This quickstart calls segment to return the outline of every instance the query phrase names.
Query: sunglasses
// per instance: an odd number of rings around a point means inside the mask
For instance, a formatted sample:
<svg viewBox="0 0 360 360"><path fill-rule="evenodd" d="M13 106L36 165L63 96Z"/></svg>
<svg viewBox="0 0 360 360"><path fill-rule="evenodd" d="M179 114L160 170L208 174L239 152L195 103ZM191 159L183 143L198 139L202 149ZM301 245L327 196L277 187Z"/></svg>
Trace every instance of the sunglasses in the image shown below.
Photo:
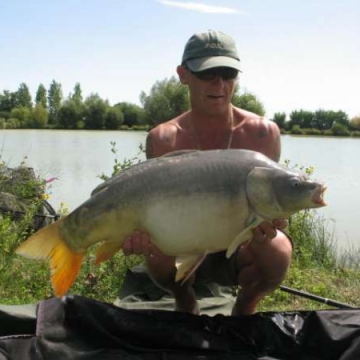
<svg viewBox="0 0 360 360"><path fill-rule="evenodd" d="M215 67L217 68L213 68L206 70L198 72L192 72L191 70L189 71L199 79L203 81L211 81L215 79L218 76L222 78L222 80L227 81L234 80L237 78L238 74L238 70L228 67Z"/></svg>

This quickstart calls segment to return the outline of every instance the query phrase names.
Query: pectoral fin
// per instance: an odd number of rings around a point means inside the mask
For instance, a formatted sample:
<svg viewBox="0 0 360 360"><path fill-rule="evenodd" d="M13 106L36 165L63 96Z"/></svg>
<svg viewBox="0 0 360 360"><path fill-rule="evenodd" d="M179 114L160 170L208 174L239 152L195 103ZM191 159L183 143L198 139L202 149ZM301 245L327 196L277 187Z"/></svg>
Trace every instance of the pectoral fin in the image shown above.
<svg viewBox="0 0 360 360"><path fill-rule="evenodd" d="M240 245L248 240L252 237L252 230L258 226L263 220L263 219L257 216L254 216L249 219L246 226L244 230L239 233L234 240L227 249L226 256L228 258L233 254Z"/></svg>
<svg viewBox="0 0 360 360"><path fill-rule="evenodd" d="M97 265L101 262L105 261L111 258L116 252L120 250L122 246L121 242L118 242L114 243L103 243L99 248L96 254L96 258L95 263Z"/></svg>
<svg viewBox="0 0 360 360"><path fill-rule="evenodd" d="M181 256L176 258L176 262L175 265L177 269L175 280L176 282L182 280L181 285L183 285L202 263L208 253L207 252L201 255L197 255Z"/></svg>

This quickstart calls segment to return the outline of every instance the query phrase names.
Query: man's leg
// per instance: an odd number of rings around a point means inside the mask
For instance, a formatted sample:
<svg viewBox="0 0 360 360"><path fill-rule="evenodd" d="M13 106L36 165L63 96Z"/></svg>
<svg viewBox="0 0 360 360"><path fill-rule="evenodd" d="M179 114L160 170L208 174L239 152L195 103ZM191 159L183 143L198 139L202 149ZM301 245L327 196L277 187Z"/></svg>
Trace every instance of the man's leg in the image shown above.
<svg viewBox="0 0 360 360"><path fill-rule="evenodd" d="M175 310L196 314L200 313L197 303L195 293L192 286L195 278L195 275L191 276L182 286L181 282L175 283L175 276L176 272L175 261L175 257L165 255L159 251L155 245L151 243L149 235L143 232L136 231L126 239L123 245L123 251L125 255L129 255L136 254L145 256L147 268L151 277L156 284L173 295L175 299Z"/></svg>
<svg viewBox="0 0 360 360"><path fill-rule="evenodd" d="M248 242L239 248L237 255L238 283L241 287L236 300L232 313L232 315L247 315L255 313L258 303L268 294L276 289L282 282L285 276L291 260L292 252L292 245L290 239L283 233L277 230L277 235L271 240L258 241L254 240Z"/></svg>
<svg viewBox="0 0 360 360"><path fill-rule="evenodd" d="M158 252L151 254L146 258L147 267L150 275L156 284L173 295L175 299L175 310L195 314L199 314L199 310L196 298L195 292L192 286L196 275L194 273L185 283L181 285L181 281L177 282L174 281L176 273L175 261L175 257L166 256Z"/></svg>
<svg viewBox="0 0 360 360"><path fill-rule="evenodd" d="M283 280L290 264L292 252L292 245L290 239L283 233L277 230L275 238L260 241L255 239L261 239L263 230L257 230L252 240L238 248L234 261L237 263L225 267L219 263L219 258L213 263L205 260L208 266L201 266L199 270L203 269L216 279L222 277L217 281L222 285L229 285L228 280L234 285L239 284L241 288L232 312L233 315L248 315L254 313L258 304L263 297L277 288ZM123 248L125 254L141 254L145 255L150 275L157 284L174 295L176 304L176 310L196 314L200 313L192 285L195 279L194 275L189 278L187 282L182 285L174 281L176 272L175 257L170 257L163 254L150 242L150 238L145 234L137 235L128 238ZM231 271L220 274L226 268ZM225 255L220 254L226 263Z"/></svg>

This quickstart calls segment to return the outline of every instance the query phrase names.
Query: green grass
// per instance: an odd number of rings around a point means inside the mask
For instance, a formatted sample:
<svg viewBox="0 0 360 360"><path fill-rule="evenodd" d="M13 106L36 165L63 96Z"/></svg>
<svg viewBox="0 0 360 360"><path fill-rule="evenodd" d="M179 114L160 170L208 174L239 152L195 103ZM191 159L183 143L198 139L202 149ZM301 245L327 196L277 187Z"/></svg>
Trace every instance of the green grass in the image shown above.
<svg viewBox="0 0 360 360"><path fill-rule="evenodd" d="M294 250L292 263L283 285L319 296L354 306L359 306L360 289L359 252L347 252L339 253L333 233L326 228L324 219L318 216L315 211L304 211L292 217L290 224L290 233L294 242ZM266 311L280 311L330 308L326 305L295 295L289 294L279 289L265 299L261 304L259 310Z"/></svg>
<svg viewBox="0 0 360 360"><path fill-rule="evenodd" d="M14 255L9 257L7 261L6 268L1 269L0 278L0 304L19 304L36 303L41 300L53 296L50 280L50 276L48 265L42 262L31 261ZM107 302L113 302L117 296L125 275L127 269L143 261L140 257L131 256L126 258L120 253L116 254L112 259L98 266L94 266L94 254L92 250L87 256L75 283L69 293L76 294Z"/></svg>

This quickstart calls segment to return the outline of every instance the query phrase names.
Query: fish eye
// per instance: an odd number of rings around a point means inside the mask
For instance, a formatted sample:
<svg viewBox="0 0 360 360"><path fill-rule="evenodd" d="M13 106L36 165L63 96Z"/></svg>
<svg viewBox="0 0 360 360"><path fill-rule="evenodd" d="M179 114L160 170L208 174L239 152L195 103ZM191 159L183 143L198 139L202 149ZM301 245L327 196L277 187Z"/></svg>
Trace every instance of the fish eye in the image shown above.
<svg viewBox="0 0 360 360"><path fill-rule="evenodd" d="M292 182L292 186L295 187L299 187L300 185L300 180L296 178L293 178L291 184Z"/></svg>

